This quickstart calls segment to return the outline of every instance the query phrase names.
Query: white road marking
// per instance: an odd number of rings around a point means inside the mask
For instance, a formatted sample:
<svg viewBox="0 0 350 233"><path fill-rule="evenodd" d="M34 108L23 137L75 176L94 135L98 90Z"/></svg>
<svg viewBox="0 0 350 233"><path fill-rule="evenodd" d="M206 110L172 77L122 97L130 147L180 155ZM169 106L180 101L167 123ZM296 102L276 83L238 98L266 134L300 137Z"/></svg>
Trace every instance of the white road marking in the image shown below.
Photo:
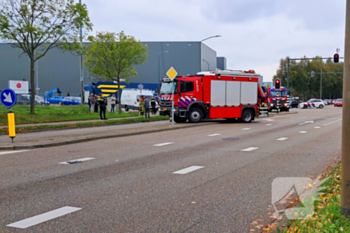
<svg viewBox="0 0 350 233"><path fill-rule="evenodd" d="M244 128L241 130L250 130L252 128Z"/></svg>
<svg viewBox="0 0 350 233"><path fill-rule="evenodd" d="M282 138L278 138L277 140L282 141L289 139L286 137L280 137Z"/></svg>
<svg viewBox="0 0 350 233"><path fill-rule="evenodd" d="M266 124L266 126L271 126L273 124Z"/></svg>
<svg viewBox="0 0 350 233"><path fill-rule="evenodd" d="M300 125L309 124L310 123L314 123L314 121L307 121L299 124Z"/></svg>
<svg viewBox="0 0 350 233"><path fill-rule="evenodd" d="M11 227L23 229L42 223L59 217L63 216L76 211L81 210L81 208L66 206L61 208L44 213L39 215L22 220L8 225L6 226Z"/></svg>
<svg viewBox="0 0 350 233"><path fill-rule="evenodd" d="M82 158L80 159L72 160L64 162L60 162L59 164L67 164L76 162L80 163L78 162L82 162L90 160L94 160L96 158Z"/></svg>
<svg viewBox="0 0 350 233"><path fill-rule="evenodd" d="M317 127L313 127L317 129L322 128L319 126L315 126Z"/></svg>
<svg viewBox="0 0 350 233"><path fill-rule="evenodd" d="M186 174L202 168L204 168L204 166L193 166L180 170L173 172L173 174Z"/></svg>
<svg viewBox="0 0 350 233"><path fill-rule="evenodd" d="M30 151L28 150L20 150L16 151L10 151L0 152L0 155L10 154L23 152Z"/></svg>
<svg viewBox="0 0 350 233"><path fill-rule="evenodd" d="M210 134L207 136L213 137L214 136L218 136L222 134L217 133L215 134Z"/></svg>
<svg viewBox="0 0 350 233"><path fill-rule="evenodd" d="M307 133L307 131L300 131L299 133L303 134Z"/></svg>
<svg viewBox="0 0 350 233"><path fill-rule="evenodd" d="M264 119L264 121L276 121L273 119Z"/></svg>
<svg viewBox="0 0 350 233"><path fill-rule="evenodd" d="M337 122L343 119L338 119L338 120L327 123L322 125L322 126L326 126Z"/></svg>
<svg viewBox="0 0 350 233"><path fill-rule="evenodd" d="M252 151L258 149L258 147L250 147L248 148L240 150L242 151Z"/></svg>
<svg viewBox="0 0 350 233"><path fill-rule="evenodd" d="M154 146L160 147L163 146L173 144L173 142L165 142L167 143L155 144Z"/></svg>

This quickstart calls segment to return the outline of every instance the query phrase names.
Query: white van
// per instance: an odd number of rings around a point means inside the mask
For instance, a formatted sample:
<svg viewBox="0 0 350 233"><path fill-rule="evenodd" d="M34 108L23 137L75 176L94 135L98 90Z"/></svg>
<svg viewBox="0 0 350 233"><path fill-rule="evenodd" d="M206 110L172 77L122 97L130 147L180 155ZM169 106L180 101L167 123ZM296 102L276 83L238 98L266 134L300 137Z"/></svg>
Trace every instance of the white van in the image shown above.
<svg viewBox="0 0 350 233"><path fill-rule="evenodd" d="M124 88L122 89L121 100L121 107L126 109L124 110L127 111L130 109L134 110L138 110L139 108L139 103L138 101L141 96L147 96L150 100L152 99L154 95L154 91L145 89L142 89L141 91L138 89L134 89ZM157 104L156 107L157 108L158 108Z"/></svg>

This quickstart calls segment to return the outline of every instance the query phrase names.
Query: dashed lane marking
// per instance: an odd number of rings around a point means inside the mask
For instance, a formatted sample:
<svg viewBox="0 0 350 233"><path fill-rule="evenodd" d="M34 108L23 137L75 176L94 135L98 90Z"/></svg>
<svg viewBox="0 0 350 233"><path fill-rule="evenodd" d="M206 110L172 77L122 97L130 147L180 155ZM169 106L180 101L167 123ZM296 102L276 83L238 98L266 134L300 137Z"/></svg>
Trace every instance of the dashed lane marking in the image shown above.
<svg viewBox="0 0 350 233"><path fill-rule="evenodd" d="M248 148L240 150L242 151L246 151L247 152L252 151L258 149L258 147L250 147Z"/></svg>
<svg viewBox="0 0 350 233"><path fill-rule="evenodd" d="M299 131L300 134L304 134L308 132L306 131Z"/></svg>
<svg viewBox="0 0 350 233"><path fill-rule="evenodd" d="M207 136L213 137L214 136L218 136L222 134L217 133L215 134L210 134Z"/></svg>
<svg viewBox="0 0 350 233"><path fill-rule="evenodd" d="M271 126L273 124L266 124L266 126Z"/></svg>
<svg viewBox="0 0 350 233"><path fill-rule="evenodd" d="M44 213L39 215L22 220L8 225L6 226L11 227L23 229L42 223L59 217L72 213L76 211L81 210L81 208L66 206L61 208Z"/></svg>
<svg viewBox="0 0 350 233"><path fill-rule="evenodd" d="M81 163L85 161L93 160L96 158L82 158L80 159L72 160L58 163L61 164L66 164L77 163Z"/></svg>
<svg viewBox="0 0 350 233"><path fill-rule="evenodd" d="M319 126L315 126L317 127L313 127L317 129L322 128Z"/></svg>
<svg viewBox="0 0 350 233"><path fill-rule="evenodd" d="M180 170L173 172L173 174L186 174L202 168L204 168L204 166L193 166Z"/></svg>
<svg viewBox="0 0 350 233"><path fill-rule="evenodd" d="M299 124L300 125L309 124L310 123L314 123L314 121L307 121Z"/></svg>
<svg viewBox="0 0 350 233"><path fill-rule="evenodd" d="M343 119L338 119L338 120L327 123L322 125L323 126L327 126L337 122Z"/></svg>
<svg viewBox="0 0 350 233"><path fill-rule="evenodd" d="M174 143L172 142L167 142L165 143L156 144L153 146L159 147L169 145Z"/></svg>
<svg viewBox="0 0 350 233"><path fill-rule="evenodd" d="M277 139L279 141L283 141L289 139L286 137L282 137Z"/></svg>
<svg viewBox="0 0 350 233"><path fill-rule="evenodd" d="M0 152L0 155L10 154L23 152L30 151L28 150L20 150L16 151L10 151Z"/></svg>
<svg viewBox="0 0 350 233"><path fill-rule="evenodd" d="M264 121L276 121L273 119L264 119Z"/></svg>
<svg viewBox="0 0 350 233"><path fill-rule="evenodd" d="M241 130L250 130L252 128L244 128Z"/></svg>

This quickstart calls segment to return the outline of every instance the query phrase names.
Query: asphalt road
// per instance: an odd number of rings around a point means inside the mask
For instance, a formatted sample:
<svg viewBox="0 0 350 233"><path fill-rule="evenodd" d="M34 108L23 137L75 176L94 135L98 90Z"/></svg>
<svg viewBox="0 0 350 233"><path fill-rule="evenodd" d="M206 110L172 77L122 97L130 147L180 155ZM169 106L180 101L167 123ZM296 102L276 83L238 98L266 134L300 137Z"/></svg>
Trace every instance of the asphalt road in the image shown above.
<svg viewBox="0 0 350 233"><path fill-rule="evenodd" d="M64 146L11 153L0 151L0 232L247 232L254 227L250 223L258 219L264 220L259 224L271 223L271 184L274 179L280 177L308 177L315 178L340 157L341 117L342 109L328 106L322 109L291 110L299 113L258 119L251 124L233 123L222 121L214 121L203 126L173 131L110 139ZM64 163L76 159L84 160L74 164Z"/></svg>

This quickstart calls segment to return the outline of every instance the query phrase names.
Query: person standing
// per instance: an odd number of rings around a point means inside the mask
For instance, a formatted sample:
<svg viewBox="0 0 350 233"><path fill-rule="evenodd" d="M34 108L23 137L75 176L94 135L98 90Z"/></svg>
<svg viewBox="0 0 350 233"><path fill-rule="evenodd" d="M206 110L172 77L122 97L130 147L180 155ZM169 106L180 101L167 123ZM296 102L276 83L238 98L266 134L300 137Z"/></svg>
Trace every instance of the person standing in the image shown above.
<svg viewBox="0 0 350 233"><path fill-rule="evenodd" d="M156 101L154 96L151 101L152 113L154 116L156 113Z"/></svg>
<svg viewBox="0 0 350 233"><path fill-rule="evenodd" d="M112 101L111 106L111 112L115 112L116 98L114 94L113 93L111 100Z"/></svg>
<svg viewBox="0 0 350 233"><path fill-rule="evenodd" d="M139 116L143 116L144 110L144 105L143 100L144 102L144 98L142 95L139 100Z"/></svg>
<svg viewBox="0 0 350 233"><path fill-rule="evenodd" d="M98 99L98 103L100 107L100 117L102 121L102 119L106 120L106 107L107 103L105 102L107 102L105 98L104 100L103 94L101 93ZM103 114L103 119L102 117Z"/></svg>
<svg viewBox="0 0 350 233"><path fill-rule="evenodd" d="M93 93L91 93L91 96L89 98L90 108L90 112L94 112L95 105L96 103L96 99Z"/></svg>
<svg viewBox="0 0 350 233"><path fill-rule="evenodd" d="M98 98L97 94L94 95L95 99L95 103L94 110L97 114L98 112L98 101L97 103L98 99Z"/></svg>
<svg viewBox="0 0 350 233"><path fill-rule="evenodd" d="M149 96L146 96L144 102L145 116L146 118L150 118L150 102L151 102L149 98L147 97Z"/></svg>

